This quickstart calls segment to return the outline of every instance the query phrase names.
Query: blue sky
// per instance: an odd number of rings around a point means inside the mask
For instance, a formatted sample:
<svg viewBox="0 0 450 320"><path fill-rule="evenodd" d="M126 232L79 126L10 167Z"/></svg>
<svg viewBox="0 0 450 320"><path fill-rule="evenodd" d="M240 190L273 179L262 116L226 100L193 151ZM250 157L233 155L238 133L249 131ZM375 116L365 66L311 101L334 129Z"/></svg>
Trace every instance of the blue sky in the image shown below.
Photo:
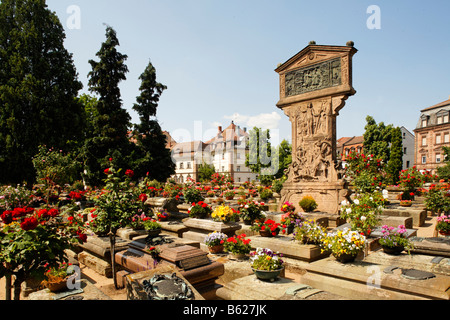
<svg viewBox="0 0 450 320"><path fill-rule="evenodd" d="M84 84L83 92L88 92L87 75L90 70L89 59L98 59L95 55L105 38L105 23L115 28L121 44L119 51L128 55L127 65L130 71L125 82L120 85L124 105L136 123L139 119L131 108L139 92L139 77L150 60L156 68L158 81L168 86L161 98L157 116L164 130L171 132L177 141L195 139L207 140L216 132L218 124L227 127L232 120L243 127L257 126L271 129L274 140L291 139L291 127L288 118L275 106L279 98L277 64L284 62L301 50L313 39L317 44L344 45L351 39L359 51L353 58L353 85L358 93L348 99L338 118L337 137L363 135L366 115L372 115L377 122L405 127L411 131L415 128L422 109L448 99L450 94L450 24L448 20L450 5L448 0L417 1L397 0L393 1L335 0L310 1L296 0L273 1L265 0L183 0L130 0L126 1L108 0L47 0L48 7L56 12L66 30L66 47L73 55L80 81ZM366 22L372 16L366 10L371 4L380 7L380 29L368 29ZM74 5L79 8L79 15L67 9ZM73 21L80 22L73 30Z"/></svg>

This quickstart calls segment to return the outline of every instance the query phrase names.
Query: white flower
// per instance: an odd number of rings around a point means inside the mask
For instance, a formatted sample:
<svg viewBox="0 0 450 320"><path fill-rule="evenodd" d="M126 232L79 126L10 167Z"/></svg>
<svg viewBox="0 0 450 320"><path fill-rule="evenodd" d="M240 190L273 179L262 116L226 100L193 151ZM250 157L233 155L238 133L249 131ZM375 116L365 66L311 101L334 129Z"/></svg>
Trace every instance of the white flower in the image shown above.
<svg viewBox="0 0 450 320"><path fill-rule="evenodd" d="M360 203L358 199L355 199L354 202L356 205L360 205L358 204Z"/></svg>
<svg viewBox="0 0 450 320"><path fill-rule="evenodd" d="M347 214L350 214L352 212L351 208L347 208L346 211Z"/></svg>
<svg viewBox="0 0 450 320"><path fill-rule="evenodd" d="M361 221L365 221L367 219L366 216L361 216Z"/></svg>

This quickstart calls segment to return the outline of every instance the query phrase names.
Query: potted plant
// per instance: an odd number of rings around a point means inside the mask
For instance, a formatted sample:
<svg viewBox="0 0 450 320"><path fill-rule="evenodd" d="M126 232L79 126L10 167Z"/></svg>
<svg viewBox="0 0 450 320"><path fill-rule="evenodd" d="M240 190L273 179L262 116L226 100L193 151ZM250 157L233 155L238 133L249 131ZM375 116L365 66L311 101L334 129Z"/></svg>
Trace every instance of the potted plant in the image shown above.
<svg viewBox="0 0 450 320"><path fill-rule="evenodd" d="M450 215L444 215L437 217L437 221L436 230L442 235L449 236L450 234Z"/></svg>
<svg viewBox="0 0 450 320"><path fill-rule="evenodd" d="M250 253L252 270L255 274L257 278L261 280L265 280L274 281L280 274L284 269L284 262L281 258L283 254L273 252L272 250L268 249L257 248L256 251Z"/></svg>
<svg viewBox="0 0 450 320"><path fill-rule="evenodd" d="M161 251L158 247L152 246L148 248L147 251L151 256L153 260L153 266L155 269L157 265L161 260L161 259L160 255Z"/></svg>
<svg viewBox="0 0 450 320"><path fill-rule="evenodd" d="M301 223L304 219L302 215L293 211L287 211L286 213L281 216L281 222L282 226L286 229L287 234L291 234L294 231L296 223Z"/></svg>
<svg viewBox="0 0 450 320"><path fill-rule="evenodd" d="M254 224L251 228L251 230L259 232L262 237L274 237L278 235L281 229L281 224L275 222L274 220L269 219L265 221L259 221Z"/></svg>
<svg viewBox="0 0 450 320"><path fill-rule="evenodd" d="M204 241L208 248L211 253L222 253L224 249L224 244L228 237L226 234L219 232L215 231L212 233L208 234L208 236L206 236Z"/></svg>
<svg viewBox="0 0 450 320"><path fill-rule="evenodd" d="M297 219L294 231L294 239L304 244L320 244L323 238L327 235L326 229L322 226L318 224L313 220L309 220L303 221Z"/></svg>
<svg viewBox="0 0 450 320"><path fill-rule="evenodd" d="M273 193L271 189L269 188L265 188L261 190L260 194L260 198L265 201L273 197Z"/></svg>
<svg viewBox="0 0 450 320"><path fill-rule="evenodd" d="M281 206L281 210L283 213L287 213L294 212L295 210L295 208L293 204L287 201Z"/></svg>
<svg viewBox="0 0 450 320"><path fill-rule="evenodd" d="M306 196L302 198L302 199L299 203L300 207L302 208L304 212L313 212L318 206L317 202L316 202L312 196Z"/></svg>
<svg viewBox="0 0 450 320"><path fill-rule="evenodd" d="M164 210L160 210L155 213L157 214L155 214L158 221L167 221L170 217L170 213L168 211Z"/></svg>
<svg viewBox="0 0 450 320"><path fill-rule="evenodd" d="M246 239L246 235L245 234L242 234L238 235L234 235L233 237L229 237L224 243L224 250L232 255L232 257L239 260L245 258L245 256L251 252L250 239Z"/></svg>
<svg viewBox="0 0 450 320"><path fill-rule="evenodd" d="M345 202L341 207L340 211L341 213L341 217L349 222L352 230L355 230L365 235L369 235L373 229L379 222L379 217L385 204L385 201L383 197L380 193L366 193L353 200L352 203Z"/></svg>
<svg viewBox="0 0 450 320"><path fill-rule="evenodd" d="M412 201L410 200L400 200L400 206L405 207L411 207L412 205Z"/></svg>
<svg viewBox="0 0 450 320"><path fill-rule="evenodd" d="M160 234L161 232L162 227L155 219L149 218L145 218L143 223L144 225L145 230L147 230L148 234L150 237L154 237Z"/></svg>
<svg viewBox="0 0 450 320"><path fill-rule="evenodd" d="M221 222L226 223L234 220L235 213L236 212L229 207L230 206L221 205L217 207L216 207L212 213L211 216L212 219L217 222Z"/></svg>
<svg viewBox="0 0 450 320"><path fill-rule="evenodd" d="M366 237L358 232L352 230L348 228L343 229L329 234L322 239L322 252L330 251L337 261L344 263L351 262L355 260L357 255L364 250L366 242Z"/></svg>
<svg viewBox="0 0 450 320"><path fill-rule="evenodd" d="M240 205L240 211L241 217L246 225L251 225L255 220L259 219L263 219L265 217L262 213L262 205L264 205L264 203L260 203L256 201L249 201Z"/></svg>
<svg viewBox="0 0 450 320"><path fill-rule="evenodd" d="M224 191L224 196L226 200L231 200L233 199L235 195L234 191L230 190L229 190L225 192Z"/></svg>
<svg viewBox="0 0 450 320"><path fill-rule="evenodd" d="M405 248L408 252L412 247L411 243L406 237L406 229L404 225L399 225L398 228L390 227L383 225L382 230L383 236L379 239L379 243L382 247L384 252L390 254L397 255L401 253Z"/></svg>
<svg viewBox="0 0 450 320"><path fill-rule="evenodd" d="M215 192L211 190L210 190L206 192L206 196L210 198L215 197Z"/></svg>
<svg viewBox="0 0 450 320"><path fill-rule="evenodd" d="M46 275L45 273L46 280L43 281L43 285L48 288L52 292L57 292L62 291L67 289L67 284L71 277L74 277L75 271L73 267L72 268L70 263L62 262L56 266L51 268L47 270Z"/></svg>
<svg viewBox="0 0 450 320"><path fill-rule="evenodd" d="M192 207L188 210L188 213L191 218L200 218L200 219L208 217L212 212L212 210L210 206L204 202L200 201L196 203L192 203Z"/></svg>

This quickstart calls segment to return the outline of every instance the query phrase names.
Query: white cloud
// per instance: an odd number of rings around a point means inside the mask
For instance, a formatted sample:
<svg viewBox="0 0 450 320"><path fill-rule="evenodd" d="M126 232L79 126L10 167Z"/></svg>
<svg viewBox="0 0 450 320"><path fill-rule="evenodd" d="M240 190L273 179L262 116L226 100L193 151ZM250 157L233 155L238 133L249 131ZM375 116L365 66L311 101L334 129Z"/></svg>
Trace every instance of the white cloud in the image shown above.
<svg viewBox="0 0 450 320"><path fill-rule="evenodd" d="M248 127L250 130L254 127L258 127L264 129L278 129L278 127L281 117L277 112L273 112L271 113L264 113L254 116L243 115L238 113L234 113L233 115L229 116L224 116L225 119L233 120L235 124L239 125L242 127Z"/></svg>

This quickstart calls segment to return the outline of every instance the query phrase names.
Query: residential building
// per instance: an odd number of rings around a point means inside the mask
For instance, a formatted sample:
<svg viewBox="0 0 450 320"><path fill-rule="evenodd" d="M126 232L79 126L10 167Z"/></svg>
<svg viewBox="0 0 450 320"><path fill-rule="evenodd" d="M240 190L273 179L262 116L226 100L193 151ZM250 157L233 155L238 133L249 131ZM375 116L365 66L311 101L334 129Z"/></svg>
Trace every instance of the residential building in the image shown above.
<svg viewBox="0 0 450 320"><path fill-rule="evenodd" d="M422 110L416 129L414 130L415 136L415 165L420 170L427 170L433 173L436 173L437 168L443 165L443 146L450 147L450 96L449 99Z"/></svg>
<svg viewBox="0 0 450 320"><path fill-rule="evenodd" d="M363 136L355 136L353 137L344 137L337 140L337 145L336 149L337 155L337 160L342 162L342 164L345 168L346 160L350 153L361 153L363 152L364 144L364 140Z"/></svg>
<svg viewBox="0 0 450 320"><path fill-rule="evenodd" d="M172 158L176 166L176 172L173 177L177 182L182 183L186 182L189 177L198 181L198 167L204 163L214 165L216 172L230 175L236 183L256 180L258 176L245 166L246 157L249 151L248 142L249 137L246 128L241 129L232 122L224 131L220 125L218 128L218 132L213 138L206 142L198 141L179 143L175 144L172 148Z"/></svg>
<svg viewBox="0 0 450 320"><path fill-rule="evenodd" d="M400 129L401 129L402 136L403 154L403 169L407 169L415 165L415 137L409 130L402 126Z"/></svg>

